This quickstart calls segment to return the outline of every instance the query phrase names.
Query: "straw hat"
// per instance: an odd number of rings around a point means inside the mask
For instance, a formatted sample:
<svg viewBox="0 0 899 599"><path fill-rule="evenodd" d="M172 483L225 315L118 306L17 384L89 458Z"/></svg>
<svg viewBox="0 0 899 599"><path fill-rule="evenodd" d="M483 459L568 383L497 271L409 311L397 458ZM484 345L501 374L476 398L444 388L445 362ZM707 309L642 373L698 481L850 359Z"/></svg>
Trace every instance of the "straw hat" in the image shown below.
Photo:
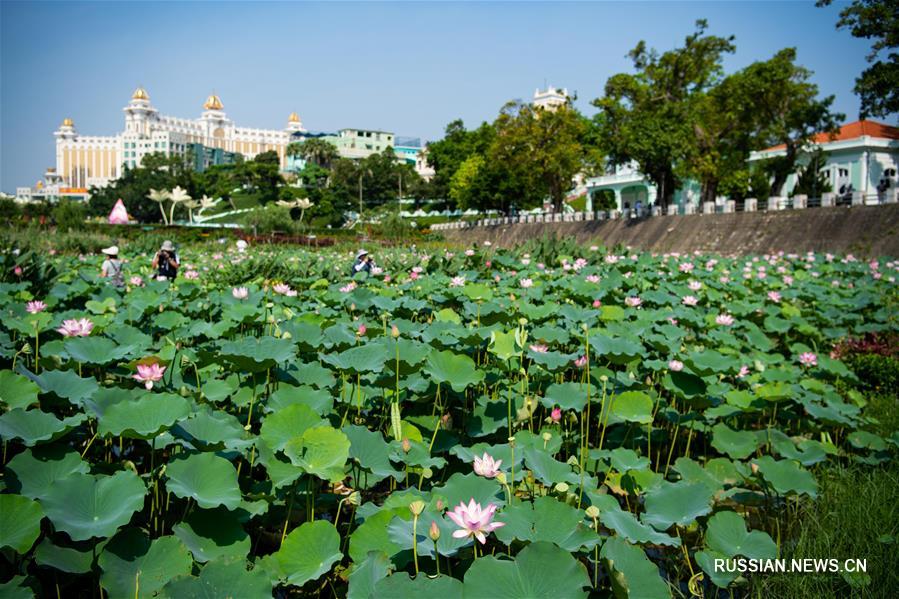
<svg viewBox="0 0 899 599"><path fill-rule="evenodd" d="M357 260L363 256L368 255L369 252L368 251L364 249L361 249L357 252L356 257Z"/></svg>
<svg viewBox="0 0 899 599"><path fill-rule="evenodd" d="M169 240L165 240L162 244L161 249L167 251L173 251L174 247L173 243Z"/></svg>
<svg viewBox="0 0 899 599"><path fill-rule="evenodd" d="M102 249L101 252L104 254L111 256L117 256L119 251L119 248L115 245L114 245L107 248Z"/></svg>

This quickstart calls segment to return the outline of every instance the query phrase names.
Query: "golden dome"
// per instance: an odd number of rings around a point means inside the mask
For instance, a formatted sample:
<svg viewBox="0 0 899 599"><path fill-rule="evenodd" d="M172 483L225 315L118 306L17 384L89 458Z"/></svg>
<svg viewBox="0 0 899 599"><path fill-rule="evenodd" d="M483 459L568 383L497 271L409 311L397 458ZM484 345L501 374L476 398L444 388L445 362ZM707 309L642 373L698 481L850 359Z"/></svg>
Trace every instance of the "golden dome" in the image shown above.
<svg viewBox="0 0 899 599"><path fill-rule="evenodd" d="M73 121L72 119L67 117L63 120L62 125L62 126L69 127L73 127L74 125Z"/></svg>
<svg viewBox="0 0 899 599"><path fill-rule="evenodd" d="M132 100L145 100L149 101L149 95L143 87L138 87L134 92L132 96Z"/></svg>
<svg viewBox="0 0 899 599"><path fill-rule="evenodd" d="M203 106L207 110L223 110L223 105L220 99L216 94L211 94L207 99Z"/></svg>
<svg viewBox="0 0 899 599"><path fill-rule="evenodd" d="M300 122L300 118L296 112L291 112L288 118L288 122L292 123L296 123Z"/></svg>

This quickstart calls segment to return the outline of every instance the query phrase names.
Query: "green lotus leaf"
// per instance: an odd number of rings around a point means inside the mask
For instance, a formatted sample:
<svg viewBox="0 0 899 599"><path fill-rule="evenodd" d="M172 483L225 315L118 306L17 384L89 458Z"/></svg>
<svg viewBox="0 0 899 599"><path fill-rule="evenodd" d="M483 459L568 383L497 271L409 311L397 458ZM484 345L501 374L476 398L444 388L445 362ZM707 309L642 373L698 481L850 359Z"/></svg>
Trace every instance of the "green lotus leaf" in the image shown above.
<svg viewBox="0 0 899 599"><path fill-rule="evenodd" d="M603 359L611 361L612 363L621 364L631 361L636 357L644 353L644 349L641 344L624 338L612 337L602 335L590 339L594 352Z"/></svg>
<svg viewBox="0 0 899 599"><path fill-rule="evenodd" d="M231 510L236 509L241 502L241 494L236 471L230 461L209 452L193 454L173 460L167 464L165 475L167 476L166 488L177 497L194 499L201 508L213 508L222 505Z"/></svg>
<svg viewBox="0 0 899 599"><path fill-rule="evenodd" d="M735 431L723 423L719 423L712 428L713 436L711 445L720 452L726 454L733 459L743 459L755 452L759 444L759 438L751 431Z"/></svg>
<svg viewBox="0 0 899 599"><path fill-rule="evenodd" d="M511 332L493 331L491 335L490 343L487 349L501 360L506 361L521 354L521 349L516 345L515 336L515 331Z"/></svg>
<svg viewBox="0 0 899 599"><path fill-rule="evenodd" d="M519 599L524 597L554 599L560 597L587 597L585 589L591 584L585 567L568 552L550 543L541 541L528 545L512 560L499 559L491 555L477 559L465 573L463 595L467 597L490 597L494 599Z"/></svg>
<svg viewBox="0 0 899 599"><path fill-rule="evenodd" d="M118 534L108 543L98 559L98 564L101 570L100 584L112 597L151 598L173 578L190 573L193 563L189 552L179 539L173 536L164 536L151 541L143 532L136 528L126 530Z"/></svg>
<svg viewBox="0 0 899 599"><path fill-rule="evenodd" d="M279 550L274 554L274 558L286 582L291 585L300 586L311 580L315 580L330 570L333 564L341 560L343 556L340 550L340 536L332 524L324 521L305 522L286 536Z"/></svg>
<svg viewBox="0 0 899 599"><path fill-rule="evenodd" d="M78 403L94 394L100 388L95 379L89 377L81 379L75 371L52 370L44 372L37 376L33 375L29 376L40 387L43 392L52 392L61 398L70 400L74 403Z"/></svg>
<svg viewBox="0 0 899 599"><path fill-rule="evenodd" d="M0 371L0 405L6 406L8 410L19 409L25 409L37 402L39 392L40 388L37 384L25 377L8 370Z"/></svg>
<svg viewBox="0 0 899 599"><path fill-rule="evenodd" d="M594 460L603 460L608 462L614 470L623 473L632 470L644 470L649 468L651 462L648 458L638 455L634 450L620 447L613 450L604 450L600 451L594 450L590 450L590 458Z"/></svg>
<svg viewBox="0 0 899 599"><path fill-rule="evenodd" d="M395 468L390 461L390 447L380 432L370 431L365 427L354 425L347 425L342 430L350 442L349 456L363 468L371 472L373 476L370 482L374 483L388 476L394 476L398 481L402 478L403 472Z"/></svg>
<svg viewBox="0 0 899 599"><path fill-rule="evenodd" d="M73 359L79 362L102 365L122 359L129 353L130 348L121 346L112 340L104 337L75 337L66 340L64 345L66 353Z"/></svg>
<svg viewBox="0 0 899 599"><path fill-rule="evenodd" d="M391 569L391 562L383 552L371 551L363 561L356 563L348 577L348 586L347 599L369 599L373 592L376 584L381 580L387 577Z"/></svg>
<svg viewBox="0 0 899 599"><path fill-rule="evenodd" d="M731 558L741 556L753 559L773 559L777 557L777 545L768 534L762 531L747 531L745 519L734 511L723 511L715 514L708 520L705 538L707 548Z"/></svg>
<svg viewBox="0 0 899 599"><path fill-rule="evenodd" d="M366 344L357 346L341 352L335 355L329 354L322 356L322 360L341 370L359 373L368 372L379 372L383 370L386 364L391 357L383 343L367 342Z"/></svg>
<svg viewBox="0 0 899 599"><path fill-rule="evenodd" d="M704 485L700 483L690 483L682 481L677 483L664 482L658 487L648 490L645 495L645 503L646 511L641 519L660 531L666 530L672 525L685 526L691 523L697 518L711 512L711 501L713 493Z"/></svg>
<svg viewBox="0 0 899 599"><path fill-rule="evenodd" d="M525 462L528 467L533 471L535 477L543 483L547 485L552 486L560 482L564 482L575 485L579 484L580 476L574 472L569 464L556 460L546 452L540 449L529 448L524 450Z"/></svg>
<svg viewBox="0 0 899 599"><path fill-rule="evenodd" d="M266 572L261 567L247 571L245 559L211 561L204 566L198 577L186 576L175 578L162 589L160 596L172 599L221 599L225 598L244 599L268 599L272 597L272 584Z"/></svg>
<svg viewBox="0 0 899 599"><path fill-rule="evenodd" d="M32 599L36 596L32 588L25 584L26 580L26 576L15 576L5 583L0 583L0 597L7 599Z"/></svg>
<svg viewBox="0 0 899 599"><path fill-rule="evenodd" d="M349 548L349 554L354 563L360 563L372 552L392 557L403 549L389 537L388 526L398 511L405 508L392 509L383 507L381 510L367 517L350 535Z"/></svg>
<svg viewBox="0 0 899 599"><path fill-rule="evenodd" d="M653 414L653 400L646 393L639 391L626 391L613 397L611 405L609 409L611 417L609 422L616 421L632 422L646 424L652 422Z"/></svg>
<svg viewBox="0 0 899 599"><path fill-rule="evenodd" d="M464 588L462 582L454 578L446 576L440 576L436 578L432 578L422 575L413 578L407 573L399 572L393 575L382 579L376 583L370 596L386 599L403 599L411 597L430 597L442 599L462 599Z"/></svg>
<svg viewBox="0 0 899 599"><path fill-rule="evenodd" d="M291 341L267 336L263 337L248 337L223 343L221 349L221 357L230 361L240 368L249 372L259 372L291 360L296 356L296 347Z"/></svg>
<svg viewBox="0 0 899 599"><path fill-rule="evenodd" d="M81 459L77 452L58 445L49 445L31 449L27 449L13 458L7 465L8 473L6 479L8 487L21 495L34 499L43 499L49 492L57 481L65 478L74 473L87 473L89 469L89 464Z"/></svg>
<svg viewBox="0 0 899 599"><path fill-rule="evenodd" d="M613 305L603 305L600 309L600 319L606 322L614 322L624 320L625 316L625 312L622 307Z"/></svg>
<svg viewBox="0 0 899 599"><path fill-rule="evenodd" d="M817 484L813 475L791 460L776 460L770 456L764 456L755 461L759 471L767 482L771 485L778 494L787 495L792 493L801 494L805 493L813 498L817 496Z"/></svg>
<svg viewBox="0 0 899 599"><path fill-rule="evenodd" d="M493 292L487 285L479 283L468 283L463 287L462 292L464 295L473 301L491 301L493 298Z"/></svg>
<svg viewBox="0 0 899 599"><path fill-rule="evenodd" d="M128 523L135 512L143 507L146 488L143 481L131 471L122 471L110 476L92 475L75 472L55 482L41 501L46 514L57 530L65 532L75 541L87 540L96 537L107 537L113 535L119 527Z"/></svg>
<svg viewBox="0 0 899 599"><path fill-rule="evenodd" d="M683 398L691 399L703 396L706 392L707 388L705 381L701 378L691 373L684 371L668 372L663 379L663 386L668 390Z"/></svg>
<svg viewBox="0 0 899 599"><path fill-rule="evenodd" d="M250 550L251 545L249 536L243 528L236 512L230 512L221 507L208 510L202 509L193 510L187 519L173 526L173 532L193 554L195 560L199 562L207 562L211 560L238 558L245 559Z"/></svg>
<svg viewBox="0 0 899 599"><path fill-rule="evenodd" d="M874 451L886 451L887 447L885 440L881 437L867 431L860 430L854 431L848 435L847 439L854 448L861 449L866 449Z"/></svg>
<svg viewBox="0 0 899 599"><path fill-rule="evenodd" d="M0 548L10 548L20 554L24 554L28 552L40 534L40 523L44 516L44 512L39 503L23 496L10 494L0 494Z"/></svg>
<svg viewBox="0 0 899 599"><path fill-rule="evenodd" d="M449 351L432 351L427 359L424 370L435 383L449 384L454 391L461 393L469 386L479 383L484 379L484 372L477 369L473 360L466 355L456 353Z"/></svg>
<svg viewBox="0 0 899 599"><path fill-rule="evenodd" d="M630 542L636 544L650 543L657 545L666 545L675 547L681 544L679 539L657 531L652 527L641 522L632 513L622 509L615 498L610 495L602 495L596 494L591 496L592 503L598 507L600 511L599 520L602 524Z"/></svg>
<svg viewBox="0 0 899 599"><path fill-rule="evenodd" d="M727 373L733 370L738 370L740 366L739 362L734 358L713 350L707 350L700 352L693 352L688 356L687 361L694 372L701 376L715 375Z"/></svg>
<svg viewBox="0 0 899 599"><path fill-rule="evenodd" d="M709 550L695 552L694 556L697 563L706 574L713 584L721 588L725 588L729 587L731 583L739 577L740 573L736 571L730 572L722 569L720 570L715 568L715 560L724 560L729 559L725 555Z"/></svg>
<svg viewBox="0 0 899 599"><path fill-rule="evenodd" d="M329 426L319 426L307 429L300 437L294 438L285 445L284 452L293 464L302 468L307 472L325 480L336 482L341 480L344 476L346 463L349 457L350 441L344 433Z"/></svg>
<svg viewBox="0 0 899 599"><path fill-rule="evenodd" d="M548 408L558 406L565 410L572 410L581 411L586 407L588 398L588 391L592 399L592 402L598 406L601 399L598 389L592 385L570 382L565 383L556 383L549 386L546 390L543 398L540 399L541 404Z"/></svg>
<svg viewBox="0 0 899 599"><path fill-rule="evenodd" d="M497 529L494 534L502 542L508 546L515 539L522 541L545 541L553 543L569 552L576 552L585 549L591 549L600 543L600 536L586 524L582 511L548 496L542 496L531 502L522 502L506 507L495 520L505 522L507 526Z"/></svg>
<svg viewBox="0 0 899 599"><path fill-rule="evenodd" d="M294 404L266 416L260 430L260 435L267 445L274 451L282 451L290 440L301 435L308 429L323 424L323 419L310 407L300 404Z"/></svg>
<svg viewBox="0 0 899 599"><path fill-rule="evenodd" d="M61 571L74 574L82 574L90 572L94 560L94 556L91 550L80 551L76 549L61 547L53 544L48 537L44 539L35 550L34 556L36 563L42 566L51 567Z"/></svg>
<svg viewBox="0 0 899 599"><path fill-rule="evenodd" d="M434 487L433 494L444 498L447 508L451 510L463 502L467 504L471 499L485 507L491 502L500 507L505 504L504 493L500 484L494 479L488 479L472 473L464 474L456 472L442 485Z"/></svg>
<svg viewBox="0 0 899 599"><path fill-rule="evenodd" d="M611 575L613 593L617 599L667 599L671 597L671 593L667 585L661 577L657 566L647 558L643 550L619 538L614 537L607 540L600 552L600 556L605 566Z"/></svg>
<svg viewBox="0 0 899 599"><path fill-rule="evenodd" d="M239 380L235 374L223 380L215 379L202 383L202 390L203 396L211 402L221 402L237 391L239 384Z"/></svg>
<svg viewBox="0 0 899 599"><path fill-rule="evenodd" d="M5 440L18 438L22 440L27 447L32 447L40 443L57 439L85 420L84 414L79 414L60 420L54 415L35 408L30 410L14 409L0 416L0 436Z"/></svg>
<svg viewBox="0 0 899 599"><path fill-rule="evenodd" d="M150 439L167 429L190 414L190 405L186 398L171 393L147 393L136 400L126 400L110 406L99 420L98 431L102 436L112 435L140 439Z"/></svg>
<svg viewBox="0 0 899 599"><path fill-rule="evenodd" d="M307 406L320 416L325 416L333 410L334 398L332 392L327 388L320 389L308 386L295 387L290 385L282 384L268 399L265 405L266 412L277 412L293 405L302 405Z"/></svg>
<svg viewBox="0 0 899 599"><path fill-rule="evenodd" d="M213 409L209 406L205 406L187 419L183 419L174 426L171 432L176 436L189 440L195 444L200 444L207 448L212 447L219 448L223 446L233 447L243 440L245 432L239 420L235 416L223 411Z"/></svg>

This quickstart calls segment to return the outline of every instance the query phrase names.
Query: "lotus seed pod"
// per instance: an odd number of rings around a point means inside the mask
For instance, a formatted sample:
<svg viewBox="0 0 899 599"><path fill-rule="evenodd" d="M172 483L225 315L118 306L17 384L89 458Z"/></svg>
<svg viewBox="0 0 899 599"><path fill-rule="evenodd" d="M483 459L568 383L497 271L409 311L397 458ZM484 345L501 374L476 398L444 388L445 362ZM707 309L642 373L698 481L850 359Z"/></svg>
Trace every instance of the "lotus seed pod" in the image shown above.
<svg viewBox="0 0 899 599"><path fill-rule="evenodd" d="M501 484L505 485L507 482L507 478L504 472L501 471L497 473L495 477L497 481Z"/></svg>
<svg viewBox="0 0 899 599"><path fill-rule="evenodd" d="M600 512L597 506L593 505L587 507L585 511L588 517L595 519L598 517Z"/></svg>
<svg viewBox="0 0 899 599"><path fill-rule="evenodd" d="M411 443L408 438L404 438L402 441L402 448L405 453L408 453L411 449Z"/></svg>
<svg viewBox="0 0 899 599"><path fill-rule="evenodd" d="M570 488L568 484L564 482L560 482L555 485L555 491L559 493L566 493L568 492Z"/></svg>
<svg viewBox="0 0 899 599"><path fill-rule="evenodd" d="M520 326L525 326L528 322L528 320L527 319L522 317L523 318L519 318L519 322L518 320Z"/></svg>
<svg viewBox="0 0 899 599"><path fill-rule="evenodd" d="M282 339L289 339L293 337L289 331L284 331L281 336Z"/></svg>
<svg viewBox="0 0 899 599"><path fill-rule="evenodd" d="M409 503L409 508L412 514L417 517L423 512L426 506L425 502L421 500L417 500Z"/></svg>
<svg viewBox="0 0 899 599"><path fill-rule="evenodd" d="M436 522L432 520L429 530L429 536L432 541L438 541L440 537L440 530L437 525Z"/></svg>
<svg viewBox="0 0 899 599"><path fill-rule="evenodd" d="M601 382L608 382L609 379L607 375L601 375L599 378Z"/></svg>
<svg viewBox="0 0 899 599"><path fill-rule="evenodd" d="M346 498L346 502L353 506L357 506L361 505L361 493L358 491L354 491Z"/></svg>
<svg viewBox="0 0 899 599"><path fill-rule="evenodd" d="M542 435L542 439L546 442L550 441L552 438L552 434L549 432L544 432Z"/></svg>

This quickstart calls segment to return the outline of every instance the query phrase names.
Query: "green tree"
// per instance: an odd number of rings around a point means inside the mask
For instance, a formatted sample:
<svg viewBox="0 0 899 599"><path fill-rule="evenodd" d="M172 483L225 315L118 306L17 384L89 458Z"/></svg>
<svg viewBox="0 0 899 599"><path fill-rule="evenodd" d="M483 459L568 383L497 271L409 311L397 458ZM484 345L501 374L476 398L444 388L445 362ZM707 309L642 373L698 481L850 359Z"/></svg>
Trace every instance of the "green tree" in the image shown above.
<svg viewBox="0 0 899 599"><path fill-rule="evenodd" d="M871 51L867 57L869 65L856 80L854 91L860 96L861 102L860 116L864 118L870 116L885 118L892 114L899 113L899 52L895 51L899 44L899 4L894 0L854 0L840 11L837 29L848 28L854 37L873 40ZM818 0L817 6L829 6L833 0ZM886 57L880 58L882 52L886 53Z"/></svg>
<svg viewBox="0 0 899 599"><path fill-rule="evenodd" d="M604 96L592 102L600 110L595 118L609 161L614 164L636 162L640 170L657 186L661 203L670 204L685 172L687 157L703 153L696 151L696 132L694 128L698 102L722 77L722 55L734 51L733 37L725 38L706 34L707 22L699 19L696 24L696 31L687 37L683 46L661 54L648 48L642 40L629 54L636 70L635 74L620 73L612 76L605 85Z"/></svg>
<svg viewBox="0 0 899 599"><path fill-rule="evenodd" d="M332 143L326 140L319 138L311 138L301 142L295 142L288 145L287 152L290 155L298 155L308 162L325 169L330 169L332 163L340 157L336 146Z"/></svg>
<svg viewBox="0 0 899 599"><path fill-rule="evenodd" d="M466 129L462 120L458 118L447 125L443 139L430 143L427 149L427 162L436 171L431 183L431 196L436 199L445 199L450 198L450 187L451 181L457 169L473 154L479 154L485 156L495 136L495 131L492 125L488 123L483 123L476 129L470 131Z"/></svg>
<svg viewBox="0 0 899 599"><path fill-rule="evenodd" d="M820 198L822 193L826 193L832 191L832 185L822 170L826 164L826 155L819 147L810 152L804 157L807 161L805 165L799 172L796 184L791 193L792 196L802 194L812 198Z"/></svg>

